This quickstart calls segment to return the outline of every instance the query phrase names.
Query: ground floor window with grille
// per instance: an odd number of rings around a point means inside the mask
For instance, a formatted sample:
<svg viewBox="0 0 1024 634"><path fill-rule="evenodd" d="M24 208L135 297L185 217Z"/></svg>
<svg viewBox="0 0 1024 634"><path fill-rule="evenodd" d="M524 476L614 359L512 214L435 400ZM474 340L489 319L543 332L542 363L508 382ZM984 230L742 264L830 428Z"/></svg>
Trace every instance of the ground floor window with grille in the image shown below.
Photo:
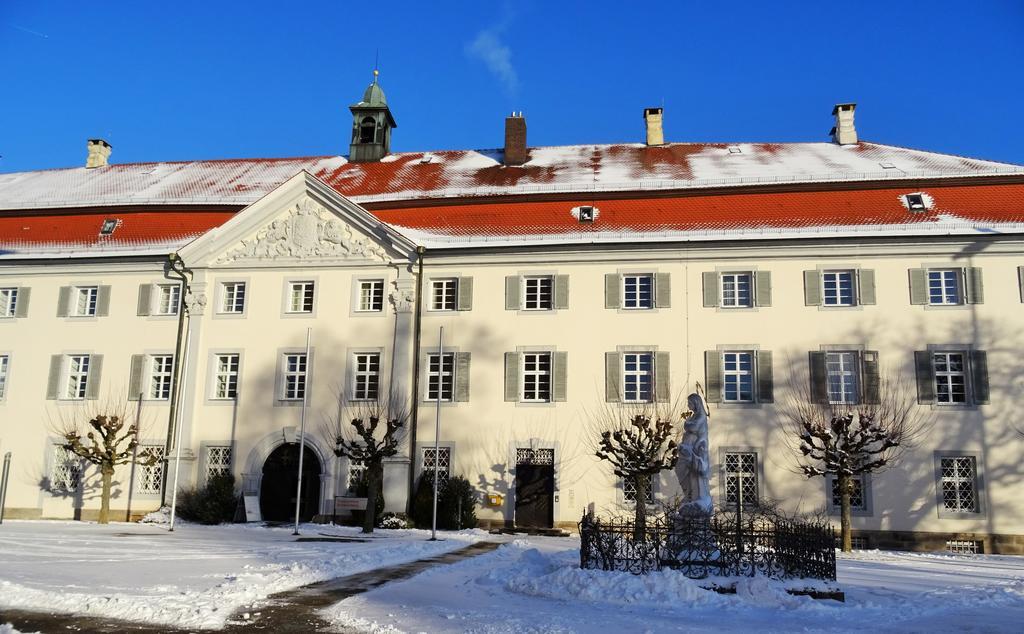
<svg viewBox="0 0 1024 634"><path fill-rule="evenodd" d="M147 454L157 457L157 462L152 465L140 466L137 476L137 489L139 493L146 494L159 494L162 490L164 481L165 455L165 448L160 445L140 445L138 448L138 455L143 456Z"/></svg>
<svg viewBox="0 0 1024 634"><path fill-rule="evenodd" d="M207 479L216 476L222 476L231 474L231 461L232 451L230 446L207 446Z"/></svg>
<svg viewBox="0 0 1024 634"><path fill-rule="evenodd" d="M982 542L971 540L948 540L946 543L946 548L950 553L959 554L979 554L984 552Z"/></svg>
<svg viewBox="0 0 1024 634"><path fill-rule="evenodd" d="M347 486L349 494L358 494L357 488L364 478L366 474L366 469L365 465L358 461L350 459L348 469L348 484Z"/></svg>
<svg viewBox="0 0 1024 634"><path fill-rule="evenodd" d="M637 492L634 479L629 478L623 478L622 483L623 497L626 502L633 503L637 502ZM646 504L650 505L654 504L654 495L652 483L650 476L644 476L647 482L645 497Z"/></svg>
<svg viewBox="0 0 1024 634"><path fill-rule="evenodd" d="M76 455L62 445L56 443L53 447L53 460L50 472L50 491L61 493L70 493L78 490L82 473L82 460Z"/></svg>
<svg viewBox="0 0 1024 634"><path fill-rule="evenodd" d="M850 497L851 510L866 510L866 495L864 477L860 475L851 476L852 485L852 489ZM839 478L832 475L830 488L831 496L831 505L837 513L841 508L841 494L839 486Z"/></svg>
<svg viewBox="0 0 1024 634"><path fill-rule="evenodd" d="M743 507L758 505L758 469L757 454L753 452L736 452L724 454L725 488L726 504L735 505L742 499Z"/></svg>
<svg viewBox="0 0 1024 634"><path fill-rule="evenodd" d="M446 482L450 476L451 464L451 448L447 447L442 447L436 448L431 447L423 449L423 465L422 469L423 473L432 472L438 473L439 482Z"/></svg>
<svg viewBox="0 0 1024 634"><path fill-rule="evenodd" d="M975 458L971 456L951 456L941 458L940 467L940 481L943 509L948 512L959 513L978 513L977 470Z"/></svg>

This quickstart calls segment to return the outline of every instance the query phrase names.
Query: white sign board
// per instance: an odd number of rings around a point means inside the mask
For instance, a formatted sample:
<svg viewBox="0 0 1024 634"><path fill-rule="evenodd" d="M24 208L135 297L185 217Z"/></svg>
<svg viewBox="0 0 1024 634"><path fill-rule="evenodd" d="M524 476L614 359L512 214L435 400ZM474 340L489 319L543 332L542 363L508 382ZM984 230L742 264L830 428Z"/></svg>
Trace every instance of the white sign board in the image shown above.
<svg viewBox="0 0 1024 634"><path fill-rule="evenodd" d="M246 522L258 522L262 520L261 516L259 500L259 496L243 496L246 520Z"/></svg>
<svg viewBox="0 0 1024 634"><path fill-rule="evenodd" d="M367 498L349 497L335 497L335 513L354 510L366 510L367 506Z"/></svg>

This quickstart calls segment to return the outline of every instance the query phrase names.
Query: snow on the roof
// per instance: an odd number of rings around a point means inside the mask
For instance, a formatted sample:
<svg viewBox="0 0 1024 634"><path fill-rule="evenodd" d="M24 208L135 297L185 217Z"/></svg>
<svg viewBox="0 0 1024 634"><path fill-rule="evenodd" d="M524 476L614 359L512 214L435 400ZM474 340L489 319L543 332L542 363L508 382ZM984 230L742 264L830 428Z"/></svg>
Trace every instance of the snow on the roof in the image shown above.
<svg viewBox="0 0 1024 634"><path fill-rule="evenodd" d="M342 156L121 164L92 169L76 168L0 174L0 210L143 205L219 205L244 206L252 203L298 172L304 169L357 202L384 204L421 199L559 192L662 190L777 183L881 180L1001 174L1024 174L1024 166L968 158L863 142L850 147L827 143L755 143L737 144L677 143L651 148L642 144L586 145L531 148L529 161L519 167L503 167L501 150L395 153L378 162L350 163Z"/></svg>

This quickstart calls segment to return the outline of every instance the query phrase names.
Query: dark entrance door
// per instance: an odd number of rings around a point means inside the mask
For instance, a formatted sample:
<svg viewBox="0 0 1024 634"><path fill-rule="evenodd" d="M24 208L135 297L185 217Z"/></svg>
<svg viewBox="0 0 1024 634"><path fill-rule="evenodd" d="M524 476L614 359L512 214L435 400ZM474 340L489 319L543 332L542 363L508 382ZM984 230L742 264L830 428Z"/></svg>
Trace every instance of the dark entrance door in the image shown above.
<svg viewBox="0 0 1024 634"><path fill-rule="evenodd" d="M515 523L518 527L553 528L554 476L553 449L520 449L517 453L516 480Z"/></svg>
<svg viewBox="0 0 1024 634"><path fill-rule="evenodd" d="M260 509L264 521L293 521L295 515L296 493L298 480L299 444L282 444L269 455L263 467L260 491ZM315 453L307 446L304 451L303 464L303 477L299 517L301 521L310 521L319 510L321 464Z"/></svg>

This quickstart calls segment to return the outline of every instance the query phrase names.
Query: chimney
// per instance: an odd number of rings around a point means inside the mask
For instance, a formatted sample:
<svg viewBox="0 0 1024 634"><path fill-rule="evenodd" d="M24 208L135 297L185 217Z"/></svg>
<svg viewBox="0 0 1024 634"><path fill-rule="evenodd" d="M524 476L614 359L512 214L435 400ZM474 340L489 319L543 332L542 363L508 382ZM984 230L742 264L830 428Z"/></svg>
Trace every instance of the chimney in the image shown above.
<svg viewBox="0 0 1024 634"><path fill-rule="evenodd" d="M86 168L88 169L107 166L112 147L109 143L102 139L89 139L87 143L87 155Z"/></svg>
<svg viewBox="0 0 1024 634"><path fill-rule="evenodd" d="M527 135L526 122L522 112L512 112L505 120L504 166L520 166L529 160L527 148Z"/></svg>
<svg viewBox="0 0 1024 634"><path fill-rule="evenodd" d="M644 108L644 116L646 131L646 146L660 146L665 144L664 139L662 121L663 108Z"/></svg>
<svg viewBox="0 0 1024 634"><path fill-rule="evenodd" d="M840 145L850 145L858 143L857 133L854 124L854 112L856 107L856 103L841 103L834 106L832 113L835 118L835 124L830 132L833 142Z"/></svg>

